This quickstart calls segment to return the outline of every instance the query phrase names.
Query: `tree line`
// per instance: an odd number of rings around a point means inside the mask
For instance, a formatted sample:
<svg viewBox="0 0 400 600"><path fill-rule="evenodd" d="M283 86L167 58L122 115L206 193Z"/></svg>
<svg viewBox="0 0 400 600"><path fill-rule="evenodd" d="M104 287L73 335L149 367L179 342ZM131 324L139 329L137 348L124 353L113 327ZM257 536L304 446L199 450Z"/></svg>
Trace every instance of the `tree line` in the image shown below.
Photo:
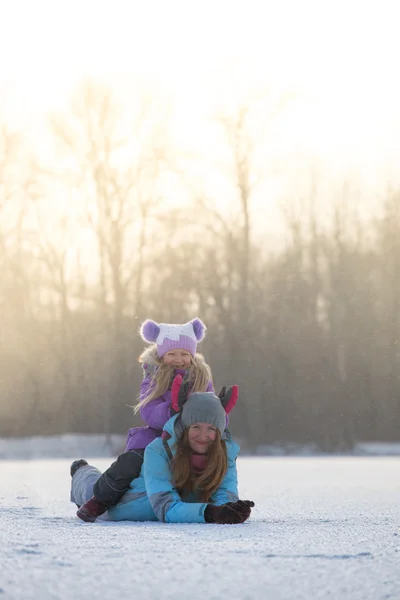
<svg viewBox="0 0 400 600"><path fill-rule="evenodd" d="M213 370L215 386L238 383L241 395L231 419L231 429L249 449L261 444L314 442L322 451L347 450L360 440L398 441L400 428L399 333L400 319L400 193L389 190L378 215L365 222L348 184L335 194L329 215L318 212L318 179L313 181L306 199L292 198L286 209L281 244L271 249L254 231L254 220L268 219L267 195L263 212L253 202L260 180L268 175L251 128L251 106L238 106L236 112L214 118L221 159L178 149L168 130L169 108L145 96L134 110L121 111L107 89L88 83L78 90L68 112L50 116L48 127L51 161L26 153L22 137L3 126L0 135L0 436L19 436L71 432L122 433L141 420L131 412L139 391L141 372L137 359L143 347L137 331L145 317L164 322L184 322L198 314L209 328L201 349ZM222 188L228 200L229 211L220 209L217 195Z"/></svg>

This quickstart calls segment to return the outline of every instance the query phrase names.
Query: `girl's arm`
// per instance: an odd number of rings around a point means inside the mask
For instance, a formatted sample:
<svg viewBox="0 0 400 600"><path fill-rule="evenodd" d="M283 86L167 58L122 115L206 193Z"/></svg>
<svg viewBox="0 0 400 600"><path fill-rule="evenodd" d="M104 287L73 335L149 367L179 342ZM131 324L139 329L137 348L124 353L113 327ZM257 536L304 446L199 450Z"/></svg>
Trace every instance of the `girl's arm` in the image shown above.
<svg viewBox="0 0 400 600"><path fill-rule="evenodd" d="M146 448L144 456L143 471L145 481L146 491L151 505L155 514L160 521L171 523L205 523L204 513L207 503L193 503L183 502L180 496L172 484L172 475L169 466L169 462L162 445L163 443L161 439L157 439Z"/></svg>
<svg viewBox="0 0 400 600"><path fill-rule="evenodd" d="M211 497L210 502L216 505L220 505L224 504L228 502L235 502L239 499L238 494L238 489L237 472L236 461L228 458L228 467L227 472L218 489L214 493Z"/></svg>
<svg viewBox="0 0 400 600"><path fill-rule="evenodd" d="M171 416L170 411L170 407L171 403L170 394L166 393L156 398L155 398L145 405L140 407L139 412L144 422L153 429L158 430L162 430L165 424ZM141 384L140 393L140 398L141 400L146 397L151 389L155 384L153 376L157 368L156 366L145 363L143 366L144 377Z"/></svg>
<svg viewBox="0 0 400 600"><path fill-rule="evenodd" d="M151 428L158 430L162 430L165 424L171 417L170 409L171 405L170 393L168 392L159 397L152 400L147 404L141 407L139 411L142 419Z"/></svg>

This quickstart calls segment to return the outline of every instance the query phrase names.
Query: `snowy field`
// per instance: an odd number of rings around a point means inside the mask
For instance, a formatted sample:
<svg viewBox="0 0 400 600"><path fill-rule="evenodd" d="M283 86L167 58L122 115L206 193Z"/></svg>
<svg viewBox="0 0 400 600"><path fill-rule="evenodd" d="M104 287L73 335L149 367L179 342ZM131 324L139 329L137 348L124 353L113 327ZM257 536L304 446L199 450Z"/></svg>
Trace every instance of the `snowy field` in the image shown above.
<svg viewBox="0 0 400 600"><path fill-rule="evenodd" d="M316 599L359 600L400 599L400 457L242 457L238 461L241 498L257 502L251 520L243 525L200 525L149 523L82 523L75 516L75 508L69 501L69 459L41 460L0 460L0 599L12 600L170 599L245 600ZM102 470L110 464L110 459L98 458L91 461Z"/></svg>

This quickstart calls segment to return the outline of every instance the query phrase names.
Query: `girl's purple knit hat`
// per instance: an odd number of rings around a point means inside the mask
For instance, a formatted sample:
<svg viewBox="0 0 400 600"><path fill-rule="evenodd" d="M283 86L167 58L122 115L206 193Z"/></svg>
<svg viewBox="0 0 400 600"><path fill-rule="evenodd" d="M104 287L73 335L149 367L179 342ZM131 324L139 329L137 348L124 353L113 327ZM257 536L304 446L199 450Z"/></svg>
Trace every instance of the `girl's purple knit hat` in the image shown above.
<svg viewBox="0 0 400 600"><path fill-rule="evenodd" d="M206 328L203 322L197 317L184 324L175 324L157 323L149 319L143 322L140 329L140 335L145 342L157 344L157 354L159 358L171 350L178 349L184 349L190 352L193 357L196 353L197 345L204 337L206 332Z"/></svg>

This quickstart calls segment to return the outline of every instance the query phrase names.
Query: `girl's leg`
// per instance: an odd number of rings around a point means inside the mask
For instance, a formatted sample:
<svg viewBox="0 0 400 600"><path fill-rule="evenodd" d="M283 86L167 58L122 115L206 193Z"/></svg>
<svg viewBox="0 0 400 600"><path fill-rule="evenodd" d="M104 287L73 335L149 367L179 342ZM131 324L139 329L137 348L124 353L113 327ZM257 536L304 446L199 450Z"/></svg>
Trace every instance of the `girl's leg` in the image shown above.
<svg viewBox="0 0 400 600"><path fill-rule="evenodd" d="M143 462L144 450L139 450L135 451L131 451L121 454L113 464L99 477L94 486L93 494L97 500L108 508L117 504L126 491L129 489L131 481L139 476Z"/></svg>

